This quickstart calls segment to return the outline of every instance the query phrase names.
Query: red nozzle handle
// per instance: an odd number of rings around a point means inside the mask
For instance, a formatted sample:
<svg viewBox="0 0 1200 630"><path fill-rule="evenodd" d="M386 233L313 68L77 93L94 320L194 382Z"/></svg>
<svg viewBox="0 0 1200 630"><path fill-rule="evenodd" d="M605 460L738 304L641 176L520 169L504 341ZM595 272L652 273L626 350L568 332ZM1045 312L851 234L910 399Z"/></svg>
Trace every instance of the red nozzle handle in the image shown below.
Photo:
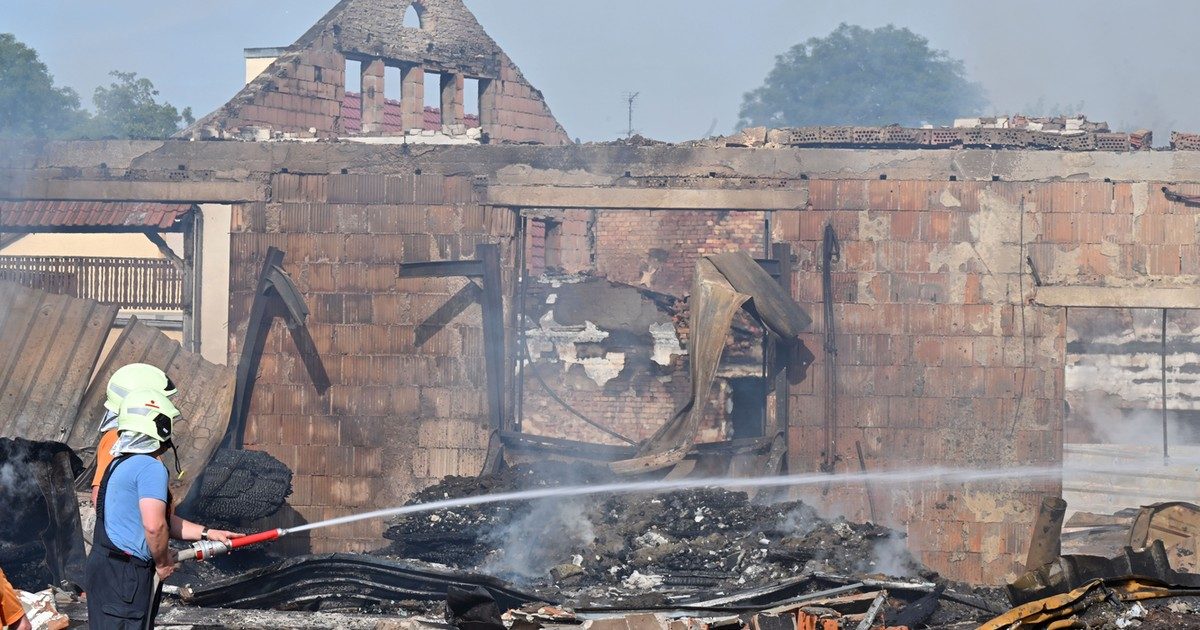
<svg viewBox="0 0 1200 630"><path fill-rule="evenodd" d="M231 539L230 544L233 549L235 549L262 542L274 540L283 535L284 531L281 529L273 529L254 534Z"/></svg>

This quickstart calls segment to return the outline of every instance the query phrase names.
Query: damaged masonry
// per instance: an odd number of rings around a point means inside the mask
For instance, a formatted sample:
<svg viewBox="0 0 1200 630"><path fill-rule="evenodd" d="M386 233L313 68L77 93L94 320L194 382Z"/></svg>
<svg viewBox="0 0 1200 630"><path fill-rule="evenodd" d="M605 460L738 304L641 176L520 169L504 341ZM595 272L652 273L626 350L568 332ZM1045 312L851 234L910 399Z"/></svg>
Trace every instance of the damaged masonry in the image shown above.
<svg viewBox="0 0 1200 630"><path fill-rule="evenodd" d="M0 511L18 516L0 523L0 565L18 588L37 593L76 627L87 622L80 576L95 517L90 497L106 381L122 364L155 364L180 386L182 476L171 481L181 515L276 540L181 566L169 581L158 623L189 627L391 627L793 630L896 627L1182 627L1200 615L1197 361L1200 349L1200 135L1172 133L1170 149L1153 150L1149 132L1119 132L1084 118L966 118L947 128L829 126L747 131L674 145L635 137L607 144L574 144L543 98L459 0L343 0L288 48L248 51L248 83L227 103L168 141L0 141L0 236L99 234L150 243L161 259L0 255ZM438 76L438 108L426 107L426 74ZM465 107L468 81L477 87L477 114ZM400 27L411 4L420 26Z"/></svg>

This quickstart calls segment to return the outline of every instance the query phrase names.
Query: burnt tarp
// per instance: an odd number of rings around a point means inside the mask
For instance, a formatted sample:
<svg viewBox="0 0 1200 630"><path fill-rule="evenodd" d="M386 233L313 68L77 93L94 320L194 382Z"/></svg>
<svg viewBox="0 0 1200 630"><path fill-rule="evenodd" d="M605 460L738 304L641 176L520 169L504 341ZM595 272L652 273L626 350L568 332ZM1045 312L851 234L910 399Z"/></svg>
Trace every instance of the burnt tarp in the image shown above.
<svg viewBox="0 0 1200 630"><path fill-rule="evenodd" d="M696 436L735 314L744 306L753 310L772 333L786 342L794 342L812 320L761 266L745 252L733 252L706 257L697 261L689 305L691 312L691 336L689 340L691 395L686 405L650 438L639 446L635 457L609 464L616 473L627 474L656 471L679 464L688 455Z"/></svg>
<svg viewBox="0 0 1200 630"><path fill-rule="evenodd" d="M753 309L770 331L786 341L795 341L812 323L811 318L759 264L747 254L739 251L713 255L708 258L736 292L749 296L747 307Z"/></svg>
<svg viewBox="0 0 1200 630"><path fill-rule="evenodd" d="M375 556L339 553L301 556L218 582L189 586L181 590L183 602L197 606L252 609L287 609L354 610L406 600L438 602L445 600L448 588L452 586L469 590L479 587L486 588L502 609L511 609L540 599L536 596L523 592L494 577L409 561L393 560Z"/></svg>
<svg viewBox="0 0 1200 630"><path fill-rule="evenodd" d="M1126 546L1119 555L1110 558L1087 555L1064 555L1052 562L1022 575L1007 587L1010 599L1015 606L1076 589L1094 580L1126 577L1130 576L1147 577L1172 585L1200 590L1200 574L1181 572L1172 567L1163 541L1156 539L1143 549L1136 549Z"/></svg>
<svg viewBox="0 0 1200 630"><path fill-rule="evenodd" d="M65 440L75 450L91 449L85 459L90 470L94 470L94 448L99 438L98 428L105 414L106 385L113 373L122 366L132 363L145 363L162 368L180 391L172 400L180 410L181 415L175 426L175 436L183 477L172 477L171 488L175 497L185 497L200 473L212 458L217 445L224 433L233 399L234 383L234 368L209 363L198 354L187 351L160 331L144 324L131 317L98 370L79 407L72 431Z"/></svg>
<svg viewBox="0 0 1200 630"><path fill-rule="evenodd" d="M54 442L37 442L16 438L0 438L0 562L9 578L17 587L35 592L48 584L81 583L84 558L84 549L79 512L73 485L74 476L82 469L81 463L66 445Z"/></svg>
<svg viewBox="0 0 1200 630"><path fill-rule="evenodd" d="M19 437L31 440L69 442L69 438L76 430L77 408L118 311L117 307L102 305L94 301L50 293L0 281L0 437Z"/></svg>

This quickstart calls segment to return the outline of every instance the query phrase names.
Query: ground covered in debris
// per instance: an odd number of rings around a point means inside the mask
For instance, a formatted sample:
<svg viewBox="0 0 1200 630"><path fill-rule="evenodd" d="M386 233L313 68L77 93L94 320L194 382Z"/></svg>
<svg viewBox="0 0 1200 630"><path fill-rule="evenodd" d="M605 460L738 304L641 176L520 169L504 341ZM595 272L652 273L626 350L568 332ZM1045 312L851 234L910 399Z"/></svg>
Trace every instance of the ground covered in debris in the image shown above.
<svg viewBox="0 0 1200 630"><path fill-rule="evenodd" d="M823 519L810 507L798 501L775 502L753 499L748 493L706 488L662 493L555 498L444 509L396 518L384 536L394 541L388 553L465 569L478 569L523 585L585 597L624 591L665 593L720 588L751 588L812 572L932 577L907 551L903 535L881 526ZM412 503L527 489L614 481L606 470L547 462L535 466L521 465L484 478L450 477L416 495Z"/></svg>

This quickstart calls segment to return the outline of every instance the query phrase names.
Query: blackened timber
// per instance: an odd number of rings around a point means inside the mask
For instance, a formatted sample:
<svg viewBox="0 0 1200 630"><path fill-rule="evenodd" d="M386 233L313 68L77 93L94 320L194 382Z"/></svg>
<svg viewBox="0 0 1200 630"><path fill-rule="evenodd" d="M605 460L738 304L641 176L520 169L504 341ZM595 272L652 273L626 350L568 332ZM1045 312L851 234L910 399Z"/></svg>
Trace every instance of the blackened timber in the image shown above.
<svg viewBox="0 0 1200 630"><path fill-rule="evenodd" d="M784 348L777 338L772 338L770 352L779 367L774 378L775 404L774 425L768 433L786 432L790 423L788 371L792 355L791 348L794 344L790 343ZM775 243L772 248L775 267L774 276L788 296L792 297L792 281L791 246L786 243ZM771 269L764 267L770 274Z"/></svg>
<svg viewBox="0 0 1200 630"><path fill-rule="evenodd" d="M483 265L483 297L482 301L484 336L484 349L486 366L489 413L492 430L505 429L503 417L505 376L504 361L504 351L505 345L503 319L502 283L499 248L496 244L479 244L476 248L476 257Z"/></svg>
<svg viewBox="0 0 1200 630"><path fill-rule="evenodd" d="M246 334L242 346L242 353L238 363L235 385L234 401L228 426L220 448L241 448L244 441L245 420L249 410L255 380L268 333L271 320L267 312L268 303L266 294L271 287L270 276L272 268L282 265L284 252L274 247L269 247L261 268L255 293L251 305Z"/></svg>
<svg viewBox="0 0 1200 630"><path fill-rule="evenodd" d="M269 247L260 273L249 316L247 329L237 370L235 393L228 426L220 447L240 449L244 441L245 423L249 412L255 381L268 334L273 320L277 316L283 317L307 372L319 394L324 394L330 386L329 377L306 325L309 310L300 292L281 267L285 253L274 247Z"/></svg>
<svg viewBox="0 0 1200 630"><path fill-rule="evenodd" d="M481 260L459 260L457 261L442 261L403 263L399 269L399 278L406 278L454 277L458 276L470 278L484 278L484 267Z"/></svg>

